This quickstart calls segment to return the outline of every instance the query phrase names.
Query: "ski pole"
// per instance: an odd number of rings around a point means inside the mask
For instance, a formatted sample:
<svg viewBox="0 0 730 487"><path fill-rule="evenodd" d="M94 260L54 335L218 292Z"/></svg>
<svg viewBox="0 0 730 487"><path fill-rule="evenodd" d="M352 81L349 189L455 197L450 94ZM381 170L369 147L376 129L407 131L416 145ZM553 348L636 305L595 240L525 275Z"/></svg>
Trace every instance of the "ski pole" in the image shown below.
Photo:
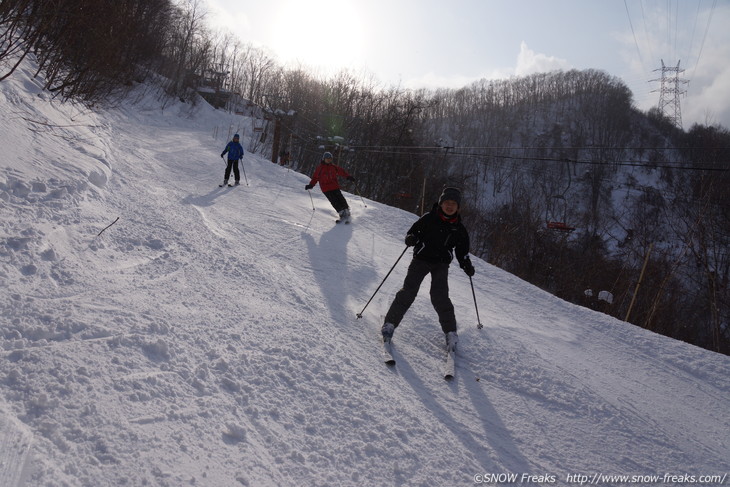
<svg viewBox="0 0 730 487"><path fill-rule="evenodd" d="M355 188L355 189L363 204L366 209L367 207L367 205L366 205L362 196L360 193L358 186L356 182L354 182Z"/></svg>
<svg viewBox="0 0 730 487"><path fill-rule="evenodd" d="M364 307L361 312L356 315L358 319L362 318L362 314L375 296L396 266L405 253L409 246L406 246L405 248L384 278Z"/></svg>
<svg viewBox="0 0 730 487"><path fill-rule="evenodd" d="M245 168L242 158L241 160L241 167L243 172L244 178L246 182L246 186L249 186L245 170Z"/></svg>
<svg viewBox="0 0 730 487"><path fill-rule="evenodd" d="M312 208L314 212L315 210L315 208L312 195L311 192L311 190L308 190L308 194L309 192L310 199L312 203Z"/></svg>
<svg viewBox="0 0 730 487"><path fill-rule="evenodd" d="M483 326L482 323L481 325L478 309L472 278L470 275L469 277L472 291L475 307L477 318L477 328L482 330Z"/></svg>

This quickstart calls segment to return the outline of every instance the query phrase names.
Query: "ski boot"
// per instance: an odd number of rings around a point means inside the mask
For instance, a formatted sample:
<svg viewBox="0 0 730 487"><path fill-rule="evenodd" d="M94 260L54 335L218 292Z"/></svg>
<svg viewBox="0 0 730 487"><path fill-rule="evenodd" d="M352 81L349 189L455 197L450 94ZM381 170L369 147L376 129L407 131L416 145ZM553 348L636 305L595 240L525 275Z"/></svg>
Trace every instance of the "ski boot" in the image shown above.
<svg viewBox="0 0 730 487"><path fill-rule="evenodd" d="M452 332L448 332L446 335L446 345L447 351L451 352L452 351L456 351L456 347L458 342L458 337L457 332L453 331Z"/></svg>
<svg viewBox="0 0 730 487"><path fill-rule="evenodd" d="M386 343L391 342L394 333L395 325L394 325L390 323L384 323L381 329L382 336L383 338L383 342Z"/></svg>

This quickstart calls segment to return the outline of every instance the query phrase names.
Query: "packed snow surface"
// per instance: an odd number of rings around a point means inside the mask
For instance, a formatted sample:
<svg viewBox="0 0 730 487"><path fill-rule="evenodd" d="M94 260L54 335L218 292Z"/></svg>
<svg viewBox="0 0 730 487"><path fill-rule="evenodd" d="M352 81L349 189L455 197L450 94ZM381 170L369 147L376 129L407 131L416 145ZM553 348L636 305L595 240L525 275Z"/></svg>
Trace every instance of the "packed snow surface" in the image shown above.
<svg viewBox="0 0 730 487"><path fill-rule="evenodd" d="M94 110L52 99L29 68L0 83L0 312L0 486L469 486L517 477L516 485L563 485L597 476L606 485L677 482L672 476L707 476L705 485L727 483L730 469L730 358L675 341L558 299L477 258L473 285L483 329L479 330L470 280L453 264L449 284L460 327L455 379L442 379L445 341L428 297L428 280L394 337L396 367L384 366L378 341L382 317L404 277L411 256L408 251L360 318L356 317L404 249L403 236L417 216L346 192L354 216L352 225L336 225L334 211L318 189L304 191L309 178L249 152L244 158L246 181L238 188L218 188L225 167L219 155L232 132L241 131L245 148L250 147L252 120L177 101L163 106L158 97L141 89L119 107ZM609 476L634 476L625 482Z"/></svg>

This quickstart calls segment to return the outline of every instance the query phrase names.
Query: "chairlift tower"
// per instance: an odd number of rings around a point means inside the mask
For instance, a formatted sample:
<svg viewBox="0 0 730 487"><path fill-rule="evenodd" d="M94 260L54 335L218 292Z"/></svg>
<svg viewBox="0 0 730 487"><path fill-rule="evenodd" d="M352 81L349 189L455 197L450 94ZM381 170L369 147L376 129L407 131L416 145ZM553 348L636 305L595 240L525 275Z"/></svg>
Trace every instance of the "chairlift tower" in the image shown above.
<svg viewBox="0 0 730 487"><path fill-rule="evenodd" d="M672 121L677 128L682 129L682 123L680 103L680 95L686 95L687 91L680 88L682 84L688 84L688 80L680 78L680 74L686 70L680 68L680 62L679 60L676 67L669 67L665 65L663 59L661 59L662 67L653 71L661 71L662 74L660 79L649 80L652 82L660 82L660 89L651 91L653 92L660 91L660 98L658 107L660 111Z"/></svg>

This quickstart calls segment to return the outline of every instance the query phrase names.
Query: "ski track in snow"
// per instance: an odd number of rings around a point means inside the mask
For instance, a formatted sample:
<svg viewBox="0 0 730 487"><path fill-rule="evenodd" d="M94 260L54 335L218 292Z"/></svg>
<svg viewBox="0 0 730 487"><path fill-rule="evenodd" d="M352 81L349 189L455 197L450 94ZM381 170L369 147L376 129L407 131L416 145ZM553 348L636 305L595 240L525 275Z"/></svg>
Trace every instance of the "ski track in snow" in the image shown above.
<svg viewBox="0 0 730 487"><path fill-rule="evenodd" d="M409 251L359 320L355 318L403 249L402 237L416 216L347 193L354 224L334 225L335 214L317 187L313 192L315 210L304 186L309 178L247 153L243 162L250 186L218 188L224 167L218 155L226 140L210 136L216 123L240 128L250 120L176 103L162 111L152 95L139 97L137 103L98 113L50 100L30 78L0 83L0 102L12 116L3 120L0 183L0 277L2 281L0 341L0 484L9 486L198 485L220 486L341 485L472 485L476 474L511 472L555 475L561 484L569 473L674 473L721 474L730 470L730 359L653 334L594 312L565 303L476 258L474 282L484 328L478 331L469 280L453 265L450 286L461 328L455 379L443 381L444 340L428 298L428 279L394 338L395 368L383 366L378 340L380 321L405 274Z"/></svg>

